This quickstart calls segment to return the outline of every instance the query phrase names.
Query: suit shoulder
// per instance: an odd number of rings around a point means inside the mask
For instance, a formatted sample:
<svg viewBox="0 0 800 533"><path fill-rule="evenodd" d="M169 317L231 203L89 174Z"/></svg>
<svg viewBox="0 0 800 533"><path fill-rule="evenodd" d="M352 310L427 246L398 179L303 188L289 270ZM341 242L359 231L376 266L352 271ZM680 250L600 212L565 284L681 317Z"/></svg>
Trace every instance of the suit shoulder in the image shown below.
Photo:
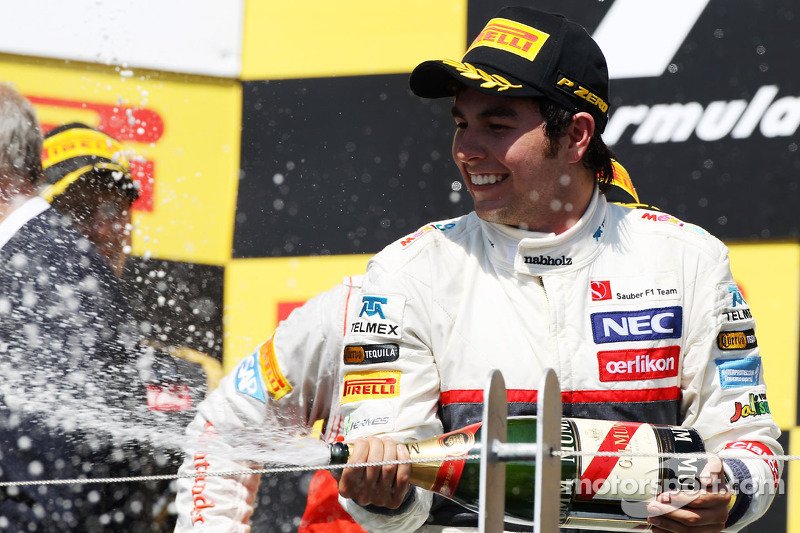
<svg viewBox="0 0 800 533"><path fill-rule="evenodd" d="M650 239L681 242L685 246L713 256L717 256L727 253L727 249L721 241L700 226L684 221L668 213L645 209L632 208L616 205L611 207L618 212L624 227L633 234L645 235Z"/></svg>
<svg viewBox="0 0 800 533"><path fill-rule="evenodd" d="M473 231L479 226L472 214L455 218L428 223L411 233L391 243L375 256L370 262L378 263L389 270L397 270L402 268L410 262L433 249L448 248L458 245Z"/></svg>

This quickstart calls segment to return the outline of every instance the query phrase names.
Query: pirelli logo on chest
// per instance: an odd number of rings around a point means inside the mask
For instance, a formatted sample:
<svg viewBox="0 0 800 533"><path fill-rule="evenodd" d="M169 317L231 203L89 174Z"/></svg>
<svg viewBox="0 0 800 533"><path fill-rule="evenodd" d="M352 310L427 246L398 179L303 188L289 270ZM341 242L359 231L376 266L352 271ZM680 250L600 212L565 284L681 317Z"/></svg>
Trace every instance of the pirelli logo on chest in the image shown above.
<svg viewBox="0 0 800 533"><path fill-rule="evenodd" d="M344 383L341 404L350 403L358 401L384 399L398 397L400 393L400 371L374 371L370 372L355 372L346 374L344 378Z"/></svg>

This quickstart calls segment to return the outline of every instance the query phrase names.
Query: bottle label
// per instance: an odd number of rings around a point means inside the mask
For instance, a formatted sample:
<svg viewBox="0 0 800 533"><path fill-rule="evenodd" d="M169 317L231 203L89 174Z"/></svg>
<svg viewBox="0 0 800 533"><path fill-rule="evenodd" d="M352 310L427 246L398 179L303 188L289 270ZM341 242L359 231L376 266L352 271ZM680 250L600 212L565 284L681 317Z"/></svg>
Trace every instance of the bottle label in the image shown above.
<svg viewBox="0 0 800 533"><path fill-rule="evenodd" d="M436 458L430 462L415 463L412 469L411 483L431 491L437 492L445 496L453 496L458 485L464 468L465 460L443 460L447 457L455 457L467 455L475 448L475 434L480 430L481 424L477 423L429 440L406 444L408 450L412 459L422 457Z"/></svg>
<svg viewBox="0 0 800 533"><path fill-rule="evenodd" d="M660 482L660 460L656 457L639 457L629 456L615 457L589 456L581 458L580 475L575 488L575 499L584 501L613 500L647 500L658 494ZM577 430L580 449L585 452L660 452L658 437L650 424L580 419L571 419Z"/></svg>

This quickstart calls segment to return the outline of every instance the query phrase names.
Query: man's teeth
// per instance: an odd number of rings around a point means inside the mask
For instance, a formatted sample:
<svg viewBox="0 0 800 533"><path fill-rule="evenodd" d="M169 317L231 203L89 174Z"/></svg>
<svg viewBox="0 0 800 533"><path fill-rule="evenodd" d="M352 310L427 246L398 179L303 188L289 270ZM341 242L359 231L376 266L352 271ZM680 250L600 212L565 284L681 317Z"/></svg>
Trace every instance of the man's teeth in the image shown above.
<svg viewBox="0 0 800 533"><path fill-rule="evenodd" d="M471 183L474 185L480 185L493 184L502 181L507 177L506 175L488 174L470 174Z"/></svg>

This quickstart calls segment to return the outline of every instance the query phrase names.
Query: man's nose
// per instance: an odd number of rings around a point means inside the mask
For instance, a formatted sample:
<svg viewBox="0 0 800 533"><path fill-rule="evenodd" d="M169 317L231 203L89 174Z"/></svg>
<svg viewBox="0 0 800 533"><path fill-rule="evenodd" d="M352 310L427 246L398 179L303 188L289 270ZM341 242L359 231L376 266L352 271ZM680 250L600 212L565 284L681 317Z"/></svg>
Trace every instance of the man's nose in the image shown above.
<svg viewBox="0 0 800 533"><path fill-rule="evenodd" d="M485 158L485 150L477 135L466 130L454 138L454 155L459 162L466 163Z"/></svg>

